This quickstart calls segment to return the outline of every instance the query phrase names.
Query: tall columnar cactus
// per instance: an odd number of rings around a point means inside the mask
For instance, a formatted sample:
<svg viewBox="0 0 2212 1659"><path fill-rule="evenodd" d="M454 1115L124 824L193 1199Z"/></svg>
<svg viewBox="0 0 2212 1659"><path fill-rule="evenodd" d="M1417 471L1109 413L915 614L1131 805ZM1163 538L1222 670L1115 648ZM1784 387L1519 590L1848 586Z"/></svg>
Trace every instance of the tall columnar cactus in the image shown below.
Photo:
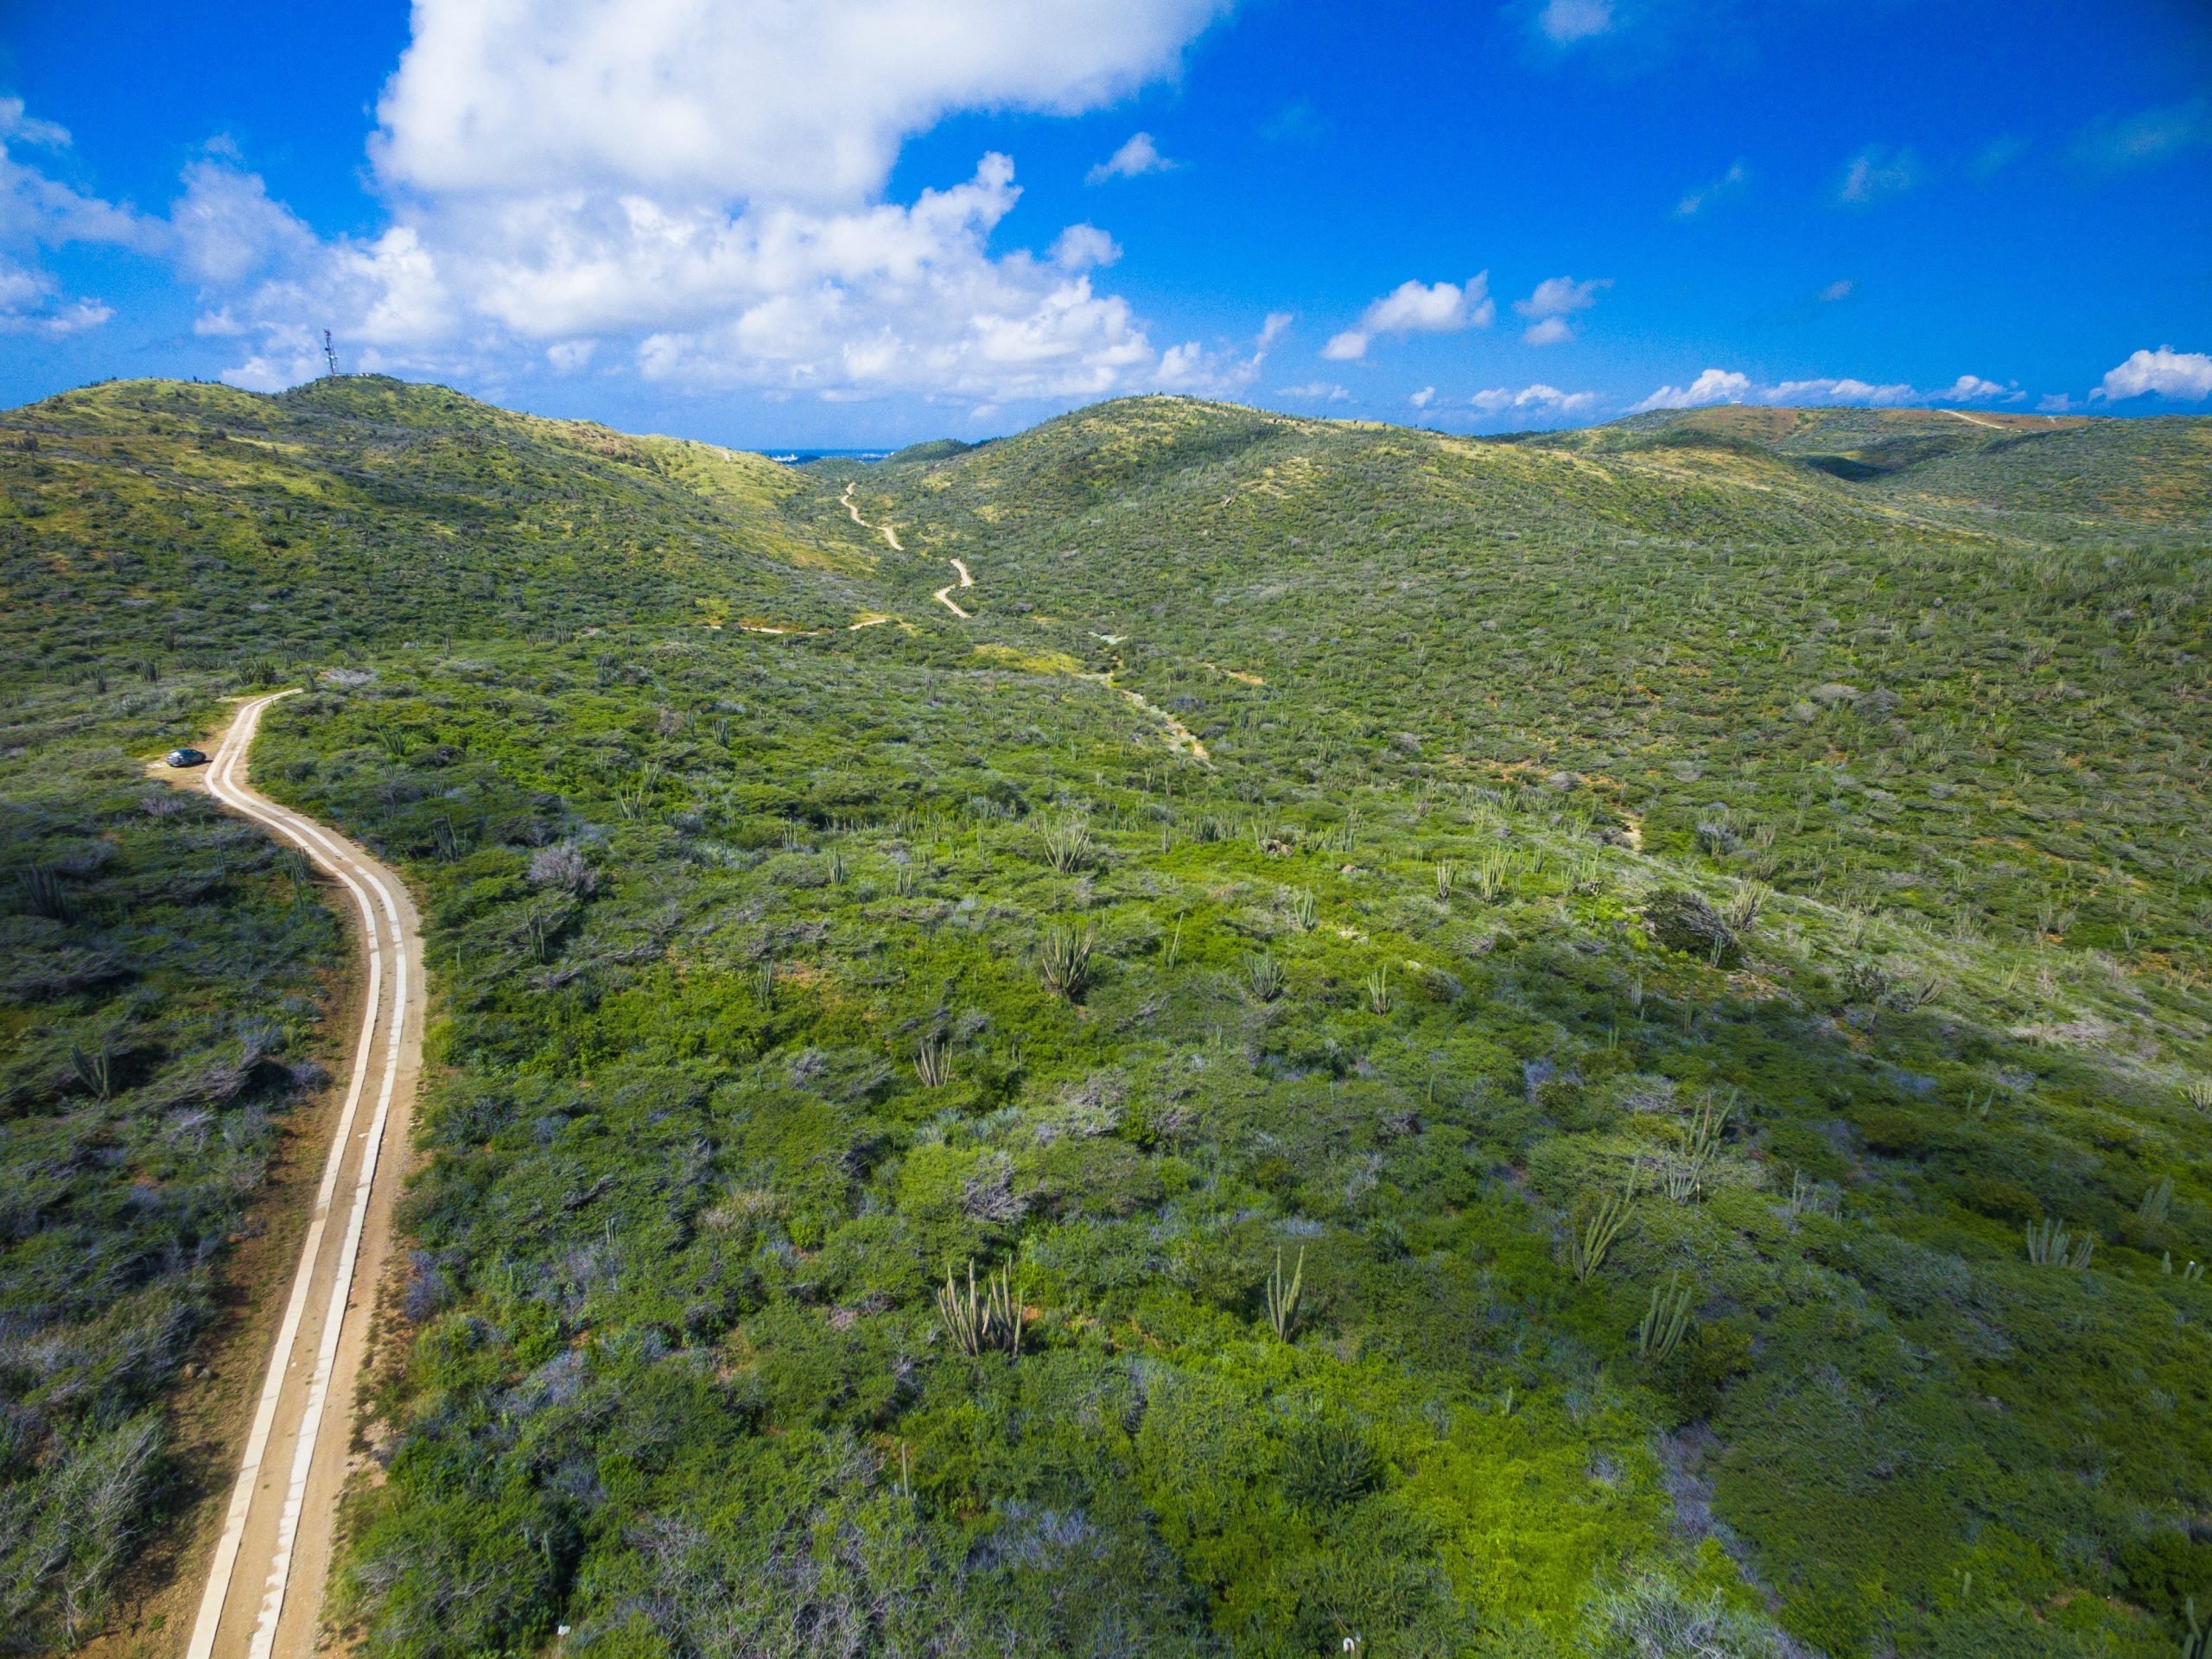
<svg viewBox="0 0 2212 1659"><path fill-rule="evenodd" d="M1571 1229L1568 1238L1569 1265L1577 1281L1586 1281L1602 1264L1611 1245L1626 1224L1636 1192L1640 1164L1631 1164L1623 1192L1603 1198L1579 1228Z"/></svg>
<svg viewBox="0 0 2212 1659"><path fill-rule="evenodd" d="M2094 1233L2084 1232L2078 1238L2052 1217L2040 1222L2028 1224L2025 1230L2027 1256L2032 1264L2081 1270L2088 1268L2097 1242Z"/></svg>
<svg viewBox="0 0 2212 1659"><path fill-rule="evenodd" d="M979 1288L972 1257L969 1262L964 1291L957 1283L950 1267L945 1286L936 1294L940 1319L949 1338L962 1352L976 1357L990 1349L1003 1349L1014 1357L1020 1354L1023 1325L1020 1298L1012 1281L1010 1265L986 1280Z"/></svg>
<svg viewBox="0 0 2212 1659"><path fill-rule="evenodd" d="M1675 1353L1688 1329L1691 1306L1695 1292L1695 1284L1681 1284L1679 1273L1672 1275L1665 1287L1655 1286L1638 1332L1638 1352L1644 1357L1662 1363Z"/></svg>
<svg viewBox="0 0 2212 1659"><path fill-rule="evenodd" d="M1266 1292L1267 1308L1271 1326L1278 1338L1287 1343L1295 1321L1301 1292L1304 1249L1301 1246L1293 1274L1285 1281L1281 1252L1279 1247Z"/></svg>

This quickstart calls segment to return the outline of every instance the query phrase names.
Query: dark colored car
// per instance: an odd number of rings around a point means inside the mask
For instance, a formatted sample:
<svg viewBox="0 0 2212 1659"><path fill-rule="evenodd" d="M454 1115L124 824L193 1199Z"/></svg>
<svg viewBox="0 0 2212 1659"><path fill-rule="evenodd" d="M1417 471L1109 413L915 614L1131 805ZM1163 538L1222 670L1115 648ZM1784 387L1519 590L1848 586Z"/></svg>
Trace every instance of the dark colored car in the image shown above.
<svg viewBox="0 0 2212 1659"><path fill-rule="evenodd" d="M181 747L169 752L165 758L165 764L172 767L182 768L200 766L207 763L208 757L198 749L188 747Z"/></svg>

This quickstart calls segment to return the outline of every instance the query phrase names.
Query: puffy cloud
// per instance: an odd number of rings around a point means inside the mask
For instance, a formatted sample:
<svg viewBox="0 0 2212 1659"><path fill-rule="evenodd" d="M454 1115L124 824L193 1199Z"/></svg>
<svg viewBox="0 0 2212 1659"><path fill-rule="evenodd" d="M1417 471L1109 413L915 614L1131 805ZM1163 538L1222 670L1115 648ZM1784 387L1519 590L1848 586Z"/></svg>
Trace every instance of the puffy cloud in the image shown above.
<svg viewBox="0 0 2212 1659"><path fill-rule="evenodd" d="M1535 18L1536 29L1545 39L1561 46L1606 34L1614 27L1615 20L1612 0L1547 0Z"/></svg>
<svg viewBox="0 0 2212 1659"><path fill-rule="evenodd" d="M1210 368L1203 347L1194 341L1171 346L1162 353L1156 375L1157 385L1170 390L1207 385L1211 378Z"/></svg>
<svg viewBox="0 0 2212 1659"><path fill-rule="evenodd" d="M73 141L66 127L30 116L25 101L18 97L0 97L0 142L13 140L24 144L49 149L66 148Z"/></svg>
<svg viewBox="0 0 2212 1659"><path fill-rule="evenodd" d="M2026 395L2015 385L2001 385L1992 380L1970 374L1961 374L1951 386L1928 393L1931 401L1960 403L1999 401L2018 401Z"/></svg>
<svg viewBox="0 0 2212 1659"><path fill-rule="evenodd" d="M379 173L397 187L437 194L559 193L594 187L647 192L662 200L853 202L880 191L904 138L957 109L989 108L1071 113L1100 106L1175 68L1184 45L1224 9L1224 0L1068 0L1046 7L1022 0L810 0L807 5L701 4L693 0L416 0L412 40L378 105L382 128L372 151Z"/></svg>
<svg viewBox="0 0 2212 1659"><path fill-rule="evenodd" d="M1819 378L1781 382L1774 386L1759 389L1755 400L1776 404L1837 404L1859 405L1897 405L1910 403L1923 397L1906 383L1874 384L1847 377L1841 378ZM1732 398L1711 401L1739 401Z"/></svg>
<svg viewBox="0 0 2212 1659"><path fill-rule="evenodd" d="M1209 352L1196 342L1186 342L1163 352L1151 383L1163 389L1220 394L1245 389L1258 378L1273 344L1292 321L1289 313L1268 313L1258 333L1252 339L1248 356L1226 351Z"/></svg>
<svg viewBox="0 0 2212 1659"><path fill-rule="evenodd" d="M1750 174L1745 163L1740 160L1732 164L1719 178L1684 194L1673 211L1677 218L1694 217L1708 207L1738 193L1749 182Z"/></svg>
<svg viewBox="0 0 2212 1659"><path fill-rule="evenodd" d="M189 276L211 285L234 284L276 264L311 257L317 246L314 231L289 210L269 196L263 179L234 165L220 152L188 165L183 175L184 192L172 206L169 219L178 263Z"/></svg>
<svg viewBox="0 0 2212 1659"><path fill-rule="evenodd" d="M1568 275L1541 281L1528 299L1514 302L1514 309L1523 316L1540 317L1571 315L1595 305L1597 292L1611 285L1611 279L1591 279L1578 283Z"/></svg>
<svg viewBox="0 0 2212 1659"><path fill-rule="evenodd" d="M2212 103L2202 99L2149 110L2122 118L2106 118L2084 128L2075 141L2075 157L2099 168L2122 168L2165 160L2196 146L2212 143Z"/></svg>
<svg viewBox="0 0 2212 1659"><path fill-rule="evenodd" d="M1687 388L1663 385L1635 406L1631 413L1744 401L1752 390L1749 377L1738 372L1707 367Z"/></svg>
<svg viewBox="0 0 2212 1659"><path fill-rule="evenodd" d="M56 339L98 327L112 316L112 308L96 300L86 298L66 299L60 296L53 278L44 270L0 254L0 334L34 334Z"/></svg>
<svg viewBox="0 0 2212 1659"><path fill-rule="evenodd" d="M1018 254L993 257L986 238L1016 199L1010 162L993 155L967 185L925 194L911 210L883 206L867 214L819 217L790 207L756 219L664 226L657 238L613 242L604 281L575 281L593 264L572 259L549 270L516 265L493 290L503 321L518 331L575 334L634 320L624 311L639 295L658 292L663 313L690 312L700 325L654 331L644 342L640 364L649 378L702 386L749 385L854 394L894 391L941 391L992 399L1103 396L1160 365L1125 300L1095 292L1089 276ZM1186 354L1175 366L1178 380L1191 385L1193 366Z"/></svg>
<svg viewBox="0 0 2212 1659"><path fill-rule="evenodd" d="M1597 401L1597 394L1586 391L1568 393L1545 384L1535 383L1517 391L1500 387L1477 391L1470 400L1471 406L1484 414L1493 416L1510 411L1532 411L1541 415L1570 414L1593 406Z"/></svg>
<svg viewBox="0 0 2212 1659"><path fill-rule="evenodd" d="M2093 398L2115 400L2152 394L2178 399L2200 400L2212 395L2212 355L2201 353L2178 353L2164 345L2156 351L2138 350L2104 376L2101 384L2091 394Z"/></svg>
<svg viewBox="0 0 2212 1659"><path fill-rule="evenodd" d="M1364 315L1363 326L1375 333L1452 332L1471 326L1487 327L1495 316L1495 306L1487 296L1487 271L1471 278L1462 288L1442 281L1424 288L1418 281L1408 281L1385 297L1374 302Z"/></svg>
<svg viewBox="0 0 2212 1659"><path fill-rule="evenodd" d="M1066 270L1079 270L1111 265L1120 258L1122 250L1108 233L1089 224L1078 224L1066 227L1053 243L1051 252L1053 262Z"/></svg>
<svg viewBox="0 0 2212 1659"><path fill-rule="evenodd" d="M1415 410L1426 410L1434 399L1437 389L1433 385L1424 387L1409 396L1408 402Z"/></svg>
<svg viewBox="0 0 2212 1659"><path fill-rule="evenodd" d="M1885 407L1944 402L2011 401L2025 394L1978 376L1962 375L1948 388L1925 391L1905 383L1872 383L1853 378L1812 378L1758 385L1744 373L1707 367L1688 387L1663 386L1634 406L1630 412L1684 409L1717 404L1752 403L1773 405L1822 404Z"/></svg>
<svg viewBox="0 0 2212 1659"><path fill-rule="evenodd" d="M1570 276L1563 276L1541 281L1529 297L1514 302L1514 309L1521 315L1535 320L1522 336L1525 344L1541 345L1562 342L1574 338L1567 319L1570 315L1595 305L1598 290L1611 286L1611 279L1592 279L1578 283Z"/></svg>
<svg viewBox="0 0 2212 1659"><path fill-rule="evenodd" d="M818 0L806 7L620 3L618 0L416 0L414 37L383 98L372 153L391 217L381 236L318 241L246 171L215 156L190 171L177 213L179 257L207 289L204 332L243 334L257 346L228 376L241 385L279 385L315 372L321 327L337 329L352 365L467 377L507 372L522 346L560 373L626 359L644 377L678 387L798 392L838 399L904 391L978 402L1089 397L1158 385L1222 391L1248 383L1259 357L1188 343L1158 351L1126 301L1096 286L1121 249L1098 226L1069 225L1040 254L995 249L992 238L1020 196L1010 158L988 154L969 179L900 201L879 199L901 140L956 107L1071 111L1097 106L1174 67L1181 49L1227 0L1072 0L1046 9L1012 0ZM1122 174L1165 165L1142 134L1115 158Z"/></svg>
<svg viewBox="0 0 2212 1659"><path fill-rule="evenodd" d="M259 349L223 372L222 379L251 391L276 391L312 378L322 370L321 329L325 319L343 318L349 367L365 370L436 368L451 361L436 349L453 340L461 323L461 311L439 270L435 255L414 228L402 226L367 241L345 238L319 247L300 269L263 283L243 302L249 315L241 322L226 307L206 333L252 333L259 337Z"/></svg>
<svg viewBox="0 0 2212 1659"><path fill-rule="evenodd" d="M1305 401L1338 402L1348 401L1351 396L1347 389L1338 384L1316 380L1302 385L1280 388L1278 396Z"/></svg>
<svg viewBox="0 0 2212 1659"><path fill-rule="evenodd" d="M1331 360L1363 359L1374 336L1383 334L1441 333L1489 327L1495 319L1495 302L1487 295L1487 271L1474 276L1464 286L1444 281L1427 285L1411 279L1366 307L1358 326L1333 336L1324 347L1321 356Z"/></svg>
<svg viewBox="0 0 2212 1659"><path fill-rule="evenodd" d="M60 151L72 143L66 129L29 116L21 99L0 99L0 237L11 243L53 247L73 242L144 247L158 238L158 227L124 207L80 194L19 157L22 149Z"/></svg>
<svg viewBox="0 0 2212 1659"><path fill-rule="evenodd" d="M1161 155L1150 134L1141 131L1135 133L1103 162L1091 167L1086 175L1086 182L1094 186L1115 178L1135 178L1149 174L1173 170L1180 165Z"/></svg>
<svg viewBox="0 0 2212 1659"><path fill-rule="evenodd" d="M578 372L587 365L595 351L596 342L590 339L556 342L546 349L546 358L555 372L566 374Z"/></svg>
<svg viewBox="0 0 2212 1659"><path fill-rule="evenodd" d="M1847 162L1838 190L1839 200L1847 204L1863 205L1908 190L1918 181L1919 162L1912 149L1872 145Z"/></svg>
<svg viewBox="0 0 2212 1659"><path fill-rule="evenodd" d="M124 207L79 193L22 156L22 151L61 151L72 142L66 128L30 116L22 99L0 98L0 333L40 334L54 339L98 327L113 313L96 297L67 296L40 259L44 251L74 243L109 245L145 250L159 245L163 227Z"/></svg>

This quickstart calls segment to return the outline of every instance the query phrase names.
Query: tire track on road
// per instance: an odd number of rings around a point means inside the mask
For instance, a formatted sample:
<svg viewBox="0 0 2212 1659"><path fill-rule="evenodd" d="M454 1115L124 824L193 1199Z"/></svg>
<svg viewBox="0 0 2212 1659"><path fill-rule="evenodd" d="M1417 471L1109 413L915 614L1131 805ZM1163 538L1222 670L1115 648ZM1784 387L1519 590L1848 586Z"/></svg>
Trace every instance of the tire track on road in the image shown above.
<svg viewBox="0 0 2212 1659"><path fill-rule="evenodd" d="M359 917L368 959L365 1013L349 1082L186 1655L188 1659L313 1653L331 1555L337 1498L346 1478L353 1399L367 1344L367 1321L391 1246L391 1214L401 1160L383 1157L388 1137L404 1151L419 1068L426 988L418 924L408 891L397 875L340 835L255 792L247 783L246 759L262 714L289 691L254 699L240 706L207 772L207 791L226 807L293 843L346 889ZM369 1127L356 1133L361 1105L375 1090ZM332 1236L341 1190L346 1195L341 1229ZM302 1376L301 1353L310 1342L313 1359Z"/></svg>

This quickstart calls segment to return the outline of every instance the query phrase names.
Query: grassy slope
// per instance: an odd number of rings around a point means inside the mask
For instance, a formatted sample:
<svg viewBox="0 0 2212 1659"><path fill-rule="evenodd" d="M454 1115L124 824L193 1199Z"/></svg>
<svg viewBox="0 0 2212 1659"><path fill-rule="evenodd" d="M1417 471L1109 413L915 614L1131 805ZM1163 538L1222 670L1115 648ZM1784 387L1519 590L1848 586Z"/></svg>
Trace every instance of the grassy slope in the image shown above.
<svg viewBox="0 0 2212 1659"><path fill-rule="evenodd" d="M439 560L450 648L426 648L415 601L358 584L340 518L261 520L257 546L226 508L270 498L71 463L9 494L11 590L55 564L53 524L134 500L136 545L111 581L200 552L199 530L231 537L178 623L178 658L262 649L298 607L300 655L373 661L377 680L288 703L266 738L264 775L410 861L429 897L443 1070L412 1215L420 1234L410 1362L383 1402L390 1480L357 1517L352 1610L374 1649L409 1654L527 1647L567 1621L592 1652L1046 1648L1302 1654L1357 1629L1378 1651L1592 1651L1665 1606L1717 1599L1725 1651L1772 1651L1768 1613L1834 1654L2169 1651L2185 1593L2208 1594L2202 423L2097 423L2018 435L1909 414L1736 412L1511 444L1284 420L1173 400L1105 405L1018 438L856 473L766 471L699 448L577 431L353 383L220 407L315 445L278 462L339 490L391 447L395 561ZM1033 1311L1023 1357L948 1353L929 1291L948 1266L1013 1267ZM163 399L236 397L205 388L113 388L31 463L168 451ZM1661 890L1777 891L1736 961L1655 945L1643 917ZM912 626L762 637L700 627L700 600L825 624L871 607ZM1636 1165L1634 1213L1601 1267L1579 1281L1567 1238ZM1076 662L1175 709L1217 755L1192 764ZM1055 928L1095 936L1094 981L1074 1004L1040 982ZM237 575L307 539L308 574L253 613ZM41 626L86 654L119 643L56 583ZM2081 1270L2030 1262L2031 1217L2099 1235ZM1637 1327L1656 1294L1687 1286L1682 1344L1663 1359ZM1268 1329L1272 1267L1306 1264L1287 1343ZM848 479L906 556L850 526L836 491ZM970 625L929 603L963 557Z"/></svg>
<svg viewBox="0 0 2212 1659"><path fill-rule="evenodd" d="M271 399L216 386L113 382L17 411L0 423L0 542L10 559L6 648L21 659L35 650L65 669L124 655L196 658L333 652L448 632L556 633L587 626L760 614L785 623L836 624L853 613L849 582L872 556L858 533L818 513L802 529L787 511L806 486L766 460L671 440L627 438L590 425L517 416L443 391L366 377L312 385Z"/></svg>

